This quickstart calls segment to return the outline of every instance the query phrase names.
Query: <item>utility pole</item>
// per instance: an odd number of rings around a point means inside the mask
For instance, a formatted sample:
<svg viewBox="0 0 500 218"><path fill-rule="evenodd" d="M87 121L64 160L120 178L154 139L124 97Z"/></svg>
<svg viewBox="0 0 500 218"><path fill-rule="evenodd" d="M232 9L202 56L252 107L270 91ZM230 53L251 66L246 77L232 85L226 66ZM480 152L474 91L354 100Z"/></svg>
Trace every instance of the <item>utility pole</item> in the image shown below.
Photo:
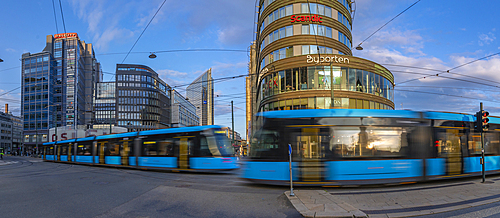
<svg viewBox="0 0 500 218"><path fill-rule="evenodd" d="M234 118L233 105L233 101L231 101L231 105L232 121L232 145L234 146L235 141L234 138ZM234 148L233 149L234 151Z"/></svg>
<svg viewBox="0 0 500 218"><path fill-rule="evenodd" d="M484 131L482 125L483 123L482 117L484 112L483 111L483 104L484 103L480 102L480 114L478 118L476 119L481 119L480 124L481 126L479 126L480 130L481 138L481 143L482 151L481 149L482 155L482 159L481 157L482 163L482 183L486 182L485 181L485 160L484 135Z"/></svg>
<svg viewBox="0 0 500 218"><path fill-rule="evenodd" d="M334 109L334 104L335 106L334 99L334 84L333 69L332 64L334 63L330 62L330 79L331 87L330 85L331 91L331 104L330 108L333 109Z"/></svg>

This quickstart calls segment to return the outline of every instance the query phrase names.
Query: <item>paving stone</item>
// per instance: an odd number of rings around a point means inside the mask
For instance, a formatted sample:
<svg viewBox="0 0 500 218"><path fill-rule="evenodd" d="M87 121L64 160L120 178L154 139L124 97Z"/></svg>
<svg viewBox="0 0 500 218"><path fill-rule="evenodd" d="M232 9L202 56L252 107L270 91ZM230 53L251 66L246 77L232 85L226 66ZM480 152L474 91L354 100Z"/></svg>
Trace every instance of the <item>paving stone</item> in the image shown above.
<svg viewBox="0 0 500 218"><path fill-rule="evenodd" d="M387 218L389 217L385 214L371 214L373 215L368 214L368 217L371 218Z"/></svg>
<svg viewBox="0 0 500 218"><path fill-rule="evenodd" d="M317 212L315 216L316 217L322 217L327 218L325 217L340 218L348 218L346 217L352 218L353 216L353 214L346 212L337 212L333 213L321 212Z"/></svg>
<svg viewBox="0 0 500 218"><path fill-rule="evenodd" d="M325 209L325 208L324 204L304 204L306 208L310 209L309 210L317 212L318 211L324 211Z"/></svg>
<svg viewBox="0 0 500 218"><path fill-rule="evenodd" d="M325 205L324 211L327 212L348 212L348 211L342 208L336 204L325 204L324 207Z"/></svg>
<svg viewBox="0 0 500 218"><path fill-rule="evenodd" d="M301 213L305 212L310 211L304 204L299 204L297 205L293 205L297 211Z"/></svg>
<svg viewBox="0 0 500 218"><path fill-rule="evenodd" d="M314 218L316 213L317 212L312 211L309 211L305 212L300 212L302 216L309 218Z"/></svg>
<svg viewBox="0 0 500 218"><path fill-rule="evenodd" d="M302 198L299 199L305 204L314 204L315 203L315 199L314 199L308 198L310 199L306 198L304 199Z"/></svg>

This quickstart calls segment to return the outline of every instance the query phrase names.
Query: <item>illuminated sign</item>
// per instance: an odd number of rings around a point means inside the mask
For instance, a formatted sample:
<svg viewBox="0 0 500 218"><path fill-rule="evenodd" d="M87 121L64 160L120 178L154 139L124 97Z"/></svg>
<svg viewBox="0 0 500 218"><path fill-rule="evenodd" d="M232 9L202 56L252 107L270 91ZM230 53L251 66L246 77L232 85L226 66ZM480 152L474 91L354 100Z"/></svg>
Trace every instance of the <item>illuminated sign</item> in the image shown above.
<svg viewBox="0 0 500 218"><path fill-rule="evenodd" d="M143 142L143 144L156 144L156 142L154 141L150 141L146 142Z"/></svg>
<svg viewBox="0 0 500 218"><path fill-rule="evenodd" d="M224 134L227 132L223 131L214 131L214 133L219 134Z"/></svg>
<svg viewBox="0 0 500 218"><path fill-rule="evenodd" d="M329 63L340 63L349 64L349 59L344 57L339 57L335 55L334 56L330 56L322 55L324 56L318 55L320 56L315 56L307 55L307 63L315 63L317 64L326 62Z"/></svg>
<svg viewBox="0 0 500 218"><path fill-rule="evenodd" d="M78 37L77 33L63 33L59 34L56 34L55 33L54 38L58 39L56 38L65 38L74 37Z"/></svg>
<svg viewBox="0 0 500 218"><path fill-rule="evenodd" d="M310 15L304 16L300 16L292 15L291 18L291 23L298 22L303 22L307 21L316 22L322 23L321 19L323 18L317 15L316 15L308 16Z"/></svg>

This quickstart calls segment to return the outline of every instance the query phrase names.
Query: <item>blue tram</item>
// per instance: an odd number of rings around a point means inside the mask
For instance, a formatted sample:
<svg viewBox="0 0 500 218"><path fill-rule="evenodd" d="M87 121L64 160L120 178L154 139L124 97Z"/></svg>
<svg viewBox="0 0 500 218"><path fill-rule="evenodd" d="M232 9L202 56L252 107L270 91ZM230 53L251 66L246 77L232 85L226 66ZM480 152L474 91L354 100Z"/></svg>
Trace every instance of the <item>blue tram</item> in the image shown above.
<svg viewBox="0 0 500 218"><path fill-rule="evenodd" d="M239 168L236 158L232 153L232 146L220 126L197 126L193 127L174 128L153 130L137 132L131 132L81 138L45 143L43 145L43 159L47 161L66 162L96 165L105 165L125 167L137 167L143 169L162 169L180 171L210 171L233 170Z"/></svg>
<svg viewBox="0 0 500 218"><path fill-rule="evenodd" d="M249 157L242 164L242 178L259 183L274 184L289 184L290 177L288 148L292 146L292 173L294 184L332 186L395 183L410 183L422 181L481 175L480 159L482 146L480 133L474 130L475 116L464 114L441 112L419 112L403 110L329 109L306 109L300 110L270 111L257 114L263 126L252 136ZM487 174L500 172L500 118L490 116L490 129L484 133L485 137L484 143Z"/></svg>

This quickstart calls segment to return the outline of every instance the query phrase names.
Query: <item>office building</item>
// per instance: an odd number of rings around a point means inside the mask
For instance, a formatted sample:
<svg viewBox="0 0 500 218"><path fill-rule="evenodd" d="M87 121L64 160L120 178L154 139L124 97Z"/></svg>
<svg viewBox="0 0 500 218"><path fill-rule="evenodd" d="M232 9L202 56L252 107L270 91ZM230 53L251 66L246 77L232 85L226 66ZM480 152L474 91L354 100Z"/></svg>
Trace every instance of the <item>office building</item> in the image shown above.
<svg viewBox="0 0 500 218"><path fill-rule="evenodd" d="M94 129L106 128L108 129L116 125L116 82L103 82L97 83L96 95L95 96L94 107L95 119L92 123Z"/></svg>
<svg viewBox="0 0 500 218"><path fill-rule="evenodd" d="M183 97L180 93L173 89L172 92L172 105L171 103L172 111L172 123L171 127L178 127L195 126L199 126L199 118L196 113L196 107Z"/></svg>
<svg viewBox="0 0 500 218"><path fill-rule="evenodd" d="M200 120L200 125L214 125L214 96L213 92L214 90L213 85L213 81L211 75L211 68L195 79L187 88L186 91L186 96L189 102L193 104L196 108L196 113Z"/></svg>
<svg viewBox="0 0 500 218"><path fill-rule="evenodd" d="M96 59L92 44L81 41L76 33L62 33L64 34L47 35L46 40L46 45L42 52L33 54L27 53L22 55L22 108L24 144L29 148L33 148L48 140L48 129L57 126L67 126L75 129L93 121L93 102L96 86L102 76L101 67Z"/></svg>
<svg viewBox="0 0 500 218"><path fill-rule="evenodd" d="M166 128L170 127L171 119L171 99L170 92L171 88L164 81L159 78L157 73L148 66L135 64L117 64L116 73L116 122L118 126L125 127L132 131L136 131L158 129Z"/></svg>

